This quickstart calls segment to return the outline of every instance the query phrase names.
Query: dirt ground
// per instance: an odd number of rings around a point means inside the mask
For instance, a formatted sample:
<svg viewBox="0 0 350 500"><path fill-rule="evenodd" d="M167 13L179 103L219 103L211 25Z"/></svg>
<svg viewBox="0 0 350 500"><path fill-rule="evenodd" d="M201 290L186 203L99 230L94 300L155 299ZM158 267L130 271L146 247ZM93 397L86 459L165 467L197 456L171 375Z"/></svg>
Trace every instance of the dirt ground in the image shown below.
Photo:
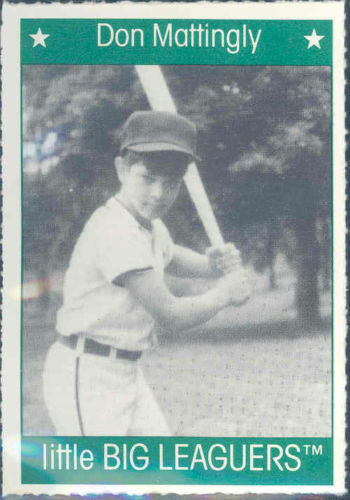
<svg viewBox="0 0 350 500"><path fill-rule="evenodd" d="M326 437L331 435L331 338L329 321L325 320L324 327L312 332L303 332L298 329L293 308L293 287L289 280L280 279L279 290L268 292L263 283L256 287L256 295L244 309L228 309L201 329L176 335L164 334L157 349L144 355L142 361L147 378L158 400L175 435L210 436L293 436ZM42 393L42 369L45 355L55 336L54 329L55 311L60 299L47 312L41 314L36 300L29 300L24 303L23 327L23 423L24 433L28 435L52 435L54 431L45 408ZM325 316L329 315L329 296L323 296L322 311Z"/></svg>

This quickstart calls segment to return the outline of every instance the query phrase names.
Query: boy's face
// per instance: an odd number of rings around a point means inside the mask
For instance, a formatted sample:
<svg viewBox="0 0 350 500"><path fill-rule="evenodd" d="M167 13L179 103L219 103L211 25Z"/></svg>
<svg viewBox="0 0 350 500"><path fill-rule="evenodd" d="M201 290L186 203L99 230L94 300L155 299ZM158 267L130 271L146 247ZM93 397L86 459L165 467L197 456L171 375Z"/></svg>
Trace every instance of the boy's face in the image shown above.
<svg viewBox="0 0 350 500"><path fill-rule="evenodd" d="M162 168L158 161L147 161L140 159L131 165L126 165L121 158L121 163L118 169L118 173L121 184L121 193L124 199L139 215L148 220L162 217L167 212L174 202L179 192L185 170L182 168L178 169L170 168Z"/></svg>

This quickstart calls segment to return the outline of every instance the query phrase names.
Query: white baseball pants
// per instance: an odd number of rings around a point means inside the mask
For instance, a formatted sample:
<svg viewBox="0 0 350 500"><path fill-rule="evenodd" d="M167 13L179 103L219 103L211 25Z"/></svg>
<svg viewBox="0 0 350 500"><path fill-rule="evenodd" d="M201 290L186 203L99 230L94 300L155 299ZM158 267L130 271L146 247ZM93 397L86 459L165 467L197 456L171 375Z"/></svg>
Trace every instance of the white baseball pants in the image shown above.
<svg viewBox="0 0 350 500"><path fill-rule="evenodd" d="M91 436L122 436L126 435L145 436L167 436L171 434L162 412L153 394L144 377L142 370L138 361L110 358L90 354L80 353L56 341L50 349L47 356L43 375L44 397L50 416L55 427L57 435L70 436L86 435Z"/></svg>

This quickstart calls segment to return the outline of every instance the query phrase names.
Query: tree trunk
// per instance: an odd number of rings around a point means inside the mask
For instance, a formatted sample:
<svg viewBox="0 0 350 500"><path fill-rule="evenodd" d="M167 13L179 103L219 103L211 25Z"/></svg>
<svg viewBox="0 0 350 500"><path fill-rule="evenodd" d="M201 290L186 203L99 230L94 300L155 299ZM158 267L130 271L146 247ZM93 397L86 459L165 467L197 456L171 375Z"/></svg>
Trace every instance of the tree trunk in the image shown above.
<svg viewBox="0 0 350 500"><path fill-rule="evenodd" d="M38 290L38 304L43 316L46 314L50 304L50 298L48 292L48 271L47 260L48 262L47 252L44 245L39 254L38 258L39 260L36 274ZM41 167L39 167L37 173L37 188L39 204L39 208L45 209L44 205L44 201L46 198L46 192L45 179ZM38 228L38 234L41 240L45 236L48 229L47 225L41 221L41 224Z"/></svg>
<svg viewBox="0 0 350 500"><path fill-rule="evenodd" d="M266 248L266 254L268 264L269 272L269 289L272 290L276 289L277 287L275 268L276 252L277 243L280 229L278 224L275 222L269 224L268 229L268 240Z"/></svg>
<svg viewBox="0 0 350 500"><path fill-rule="evenodd" d="M321 255L321 267L322 287L324 291L329 291L331 287L332 271L331 269L332 249L331 232L330 219L322 219L321 222L321 232L322 230L321 239L322 250Z"/></svg>
<svg viewBox="0 0 350 500"><path fill-rule="evenodd" d="M37 273L38 291L38 303L43 315L46 314L50 304L50 298L48 286L48 282L49 278L46 265L42 264L39 269Z"/></svg>
<svg viewBox="0 0 350 500"><path fill-rule="evenodd" d="M277 288L276 283L276 275L274 266L275 262L274 260L271 260L269 264L269 288L271 291L276 289Z"/></svg>
<svg viewBox="0 0 350 500"><path fill-rule="evenodd" d="M325 257L322 268L322 285L323 291L328 292L330 291L331 287L331 267L330 258Z"/></svg>
<svg viewBox="0 0 350 500"><path fill-rule="evenodd" d="M296 259L297 279L295 298L295 302L299 320L303 327L308 328L312 328L320 323L319 302L318 277L319 267L319 251L316 230L316 221L312 214L298 220L295 226L295 232L297 243Z"/></svg>

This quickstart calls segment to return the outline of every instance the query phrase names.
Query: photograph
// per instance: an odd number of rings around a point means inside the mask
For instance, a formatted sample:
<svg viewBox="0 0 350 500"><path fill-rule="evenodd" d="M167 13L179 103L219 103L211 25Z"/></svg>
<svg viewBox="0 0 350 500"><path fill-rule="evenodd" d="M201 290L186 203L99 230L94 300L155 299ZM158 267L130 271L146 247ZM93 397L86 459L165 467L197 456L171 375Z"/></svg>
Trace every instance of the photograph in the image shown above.
<svg viewBox="0 0 350 500"><path fill-rule="evenodd" d="M23 64L21 72L22 98L22 270L22 403L24 436L182 436L211 437L332 437L332 149L331 66L197 65L166 65L162 66ZM167 111L155 109L156 100L169 103Z"/></svg>

